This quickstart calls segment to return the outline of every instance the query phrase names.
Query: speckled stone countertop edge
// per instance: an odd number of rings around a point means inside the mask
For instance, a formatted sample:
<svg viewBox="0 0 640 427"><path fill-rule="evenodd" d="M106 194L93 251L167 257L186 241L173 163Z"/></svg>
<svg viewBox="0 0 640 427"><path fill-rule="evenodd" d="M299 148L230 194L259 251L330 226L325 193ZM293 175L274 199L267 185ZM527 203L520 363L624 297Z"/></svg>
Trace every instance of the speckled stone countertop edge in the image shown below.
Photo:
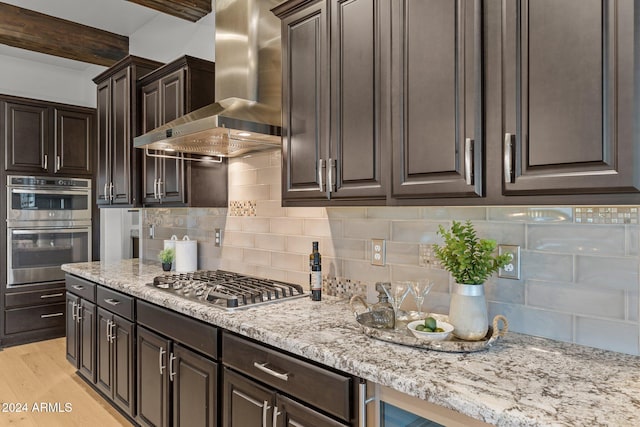
<svg viewBox="0 0 640 427"><path fill-rule="evenodd" d="M158 263L134 260L125 260L115 263L95 262L63 265L63 270L83 278L300 356L495 425L505 426L640 425L640 358L623 354L514 333L510 333L493 347L477 353L444 353L407 347L372 339L362 334L345 301L329 297L315 303L306 298L230 312L172 295L147 285L156 276L162 274Z"/></svg>

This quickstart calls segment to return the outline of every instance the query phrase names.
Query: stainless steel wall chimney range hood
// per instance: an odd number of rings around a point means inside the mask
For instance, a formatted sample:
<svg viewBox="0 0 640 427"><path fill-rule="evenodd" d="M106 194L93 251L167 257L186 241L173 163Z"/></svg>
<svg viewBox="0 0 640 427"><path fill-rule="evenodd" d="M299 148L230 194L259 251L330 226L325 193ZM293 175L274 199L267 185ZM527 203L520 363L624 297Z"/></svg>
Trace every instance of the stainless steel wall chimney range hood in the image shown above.
<svg viewBox="0 0 640 427"><path fill-rule="evenodd" d="M187 114L134 139L134 147L172 152L197 154L207 156L234 157L248 153L281 147L281 64L280 21L269 11L283 0L215 0L216 30L215 34L216 64L215 91L217 102Z"/></svg>

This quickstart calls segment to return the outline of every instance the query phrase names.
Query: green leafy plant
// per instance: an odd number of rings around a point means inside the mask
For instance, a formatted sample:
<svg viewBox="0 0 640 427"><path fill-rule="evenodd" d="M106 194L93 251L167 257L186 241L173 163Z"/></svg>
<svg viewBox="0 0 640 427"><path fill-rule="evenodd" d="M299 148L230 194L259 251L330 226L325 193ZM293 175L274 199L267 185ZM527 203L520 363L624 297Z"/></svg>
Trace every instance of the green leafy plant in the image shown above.
<svg viewBox="0 0 640 427"><path fill-rule="evenodd" d="M172 248L165 248L159 253L158 257L160 261L164 264L172 263L175 257L175 250Z"/></svg>
<svg viewBox="0 0 640 427"><path fill-rule="evenodd" d="M483 284L488 277L502 267L510 263L511 258L509 254L493 256L497 245L495 240L478 238L472 223L468 220L464 223L453 221L451 229L446 231L441 225L438 232L444 239L444 245L434 245L435 255L442 264L453 276L457 283L464 284Z"/></svg>

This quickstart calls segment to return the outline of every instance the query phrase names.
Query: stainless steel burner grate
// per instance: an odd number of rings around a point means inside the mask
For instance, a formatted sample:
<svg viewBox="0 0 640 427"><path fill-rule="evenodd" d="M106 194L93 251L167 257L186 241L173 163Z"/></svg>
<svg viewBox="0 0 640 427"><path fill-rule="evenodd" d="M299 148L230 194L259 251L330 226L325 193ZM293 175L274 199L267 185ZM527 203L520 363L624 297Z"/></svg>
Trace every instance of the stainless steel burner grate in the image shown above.
<svg viewBox="0 0 640 427"><path fill-rule="evenodd" d="M298 285L267 279L258 278L221 270L215 271L199 271L192 273L181 273L158 276L149 285L183 297L209 303L217 307L232 310L245 307L305 296L302 287Z"/></svg>

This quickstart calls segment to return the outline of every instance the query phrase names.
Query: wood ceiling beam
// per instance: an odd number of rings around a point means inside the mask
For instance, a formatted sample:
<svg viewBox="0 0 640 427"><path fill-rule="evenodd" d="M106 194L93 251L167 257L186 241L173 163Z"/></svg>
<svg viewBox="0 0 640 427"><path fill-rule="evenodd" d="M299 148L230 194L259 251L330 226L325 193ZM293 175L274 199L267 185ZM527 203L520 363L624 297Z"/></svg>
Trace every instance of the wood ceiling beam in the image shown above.
<svg viewBox="0 0 640 427"><path fill-rule="evenodd" d="M211 0L127 0L129 1L167 14L193 22L197 21L212 11Z"/></svg>
<svg viewBox="0 0 640 427"><path fill-rule="evenodd" d="M127 37L19 7L0 2L0 43L15 47L98 65L109 66L128 55L129 49L129 41Z"/></svg>

